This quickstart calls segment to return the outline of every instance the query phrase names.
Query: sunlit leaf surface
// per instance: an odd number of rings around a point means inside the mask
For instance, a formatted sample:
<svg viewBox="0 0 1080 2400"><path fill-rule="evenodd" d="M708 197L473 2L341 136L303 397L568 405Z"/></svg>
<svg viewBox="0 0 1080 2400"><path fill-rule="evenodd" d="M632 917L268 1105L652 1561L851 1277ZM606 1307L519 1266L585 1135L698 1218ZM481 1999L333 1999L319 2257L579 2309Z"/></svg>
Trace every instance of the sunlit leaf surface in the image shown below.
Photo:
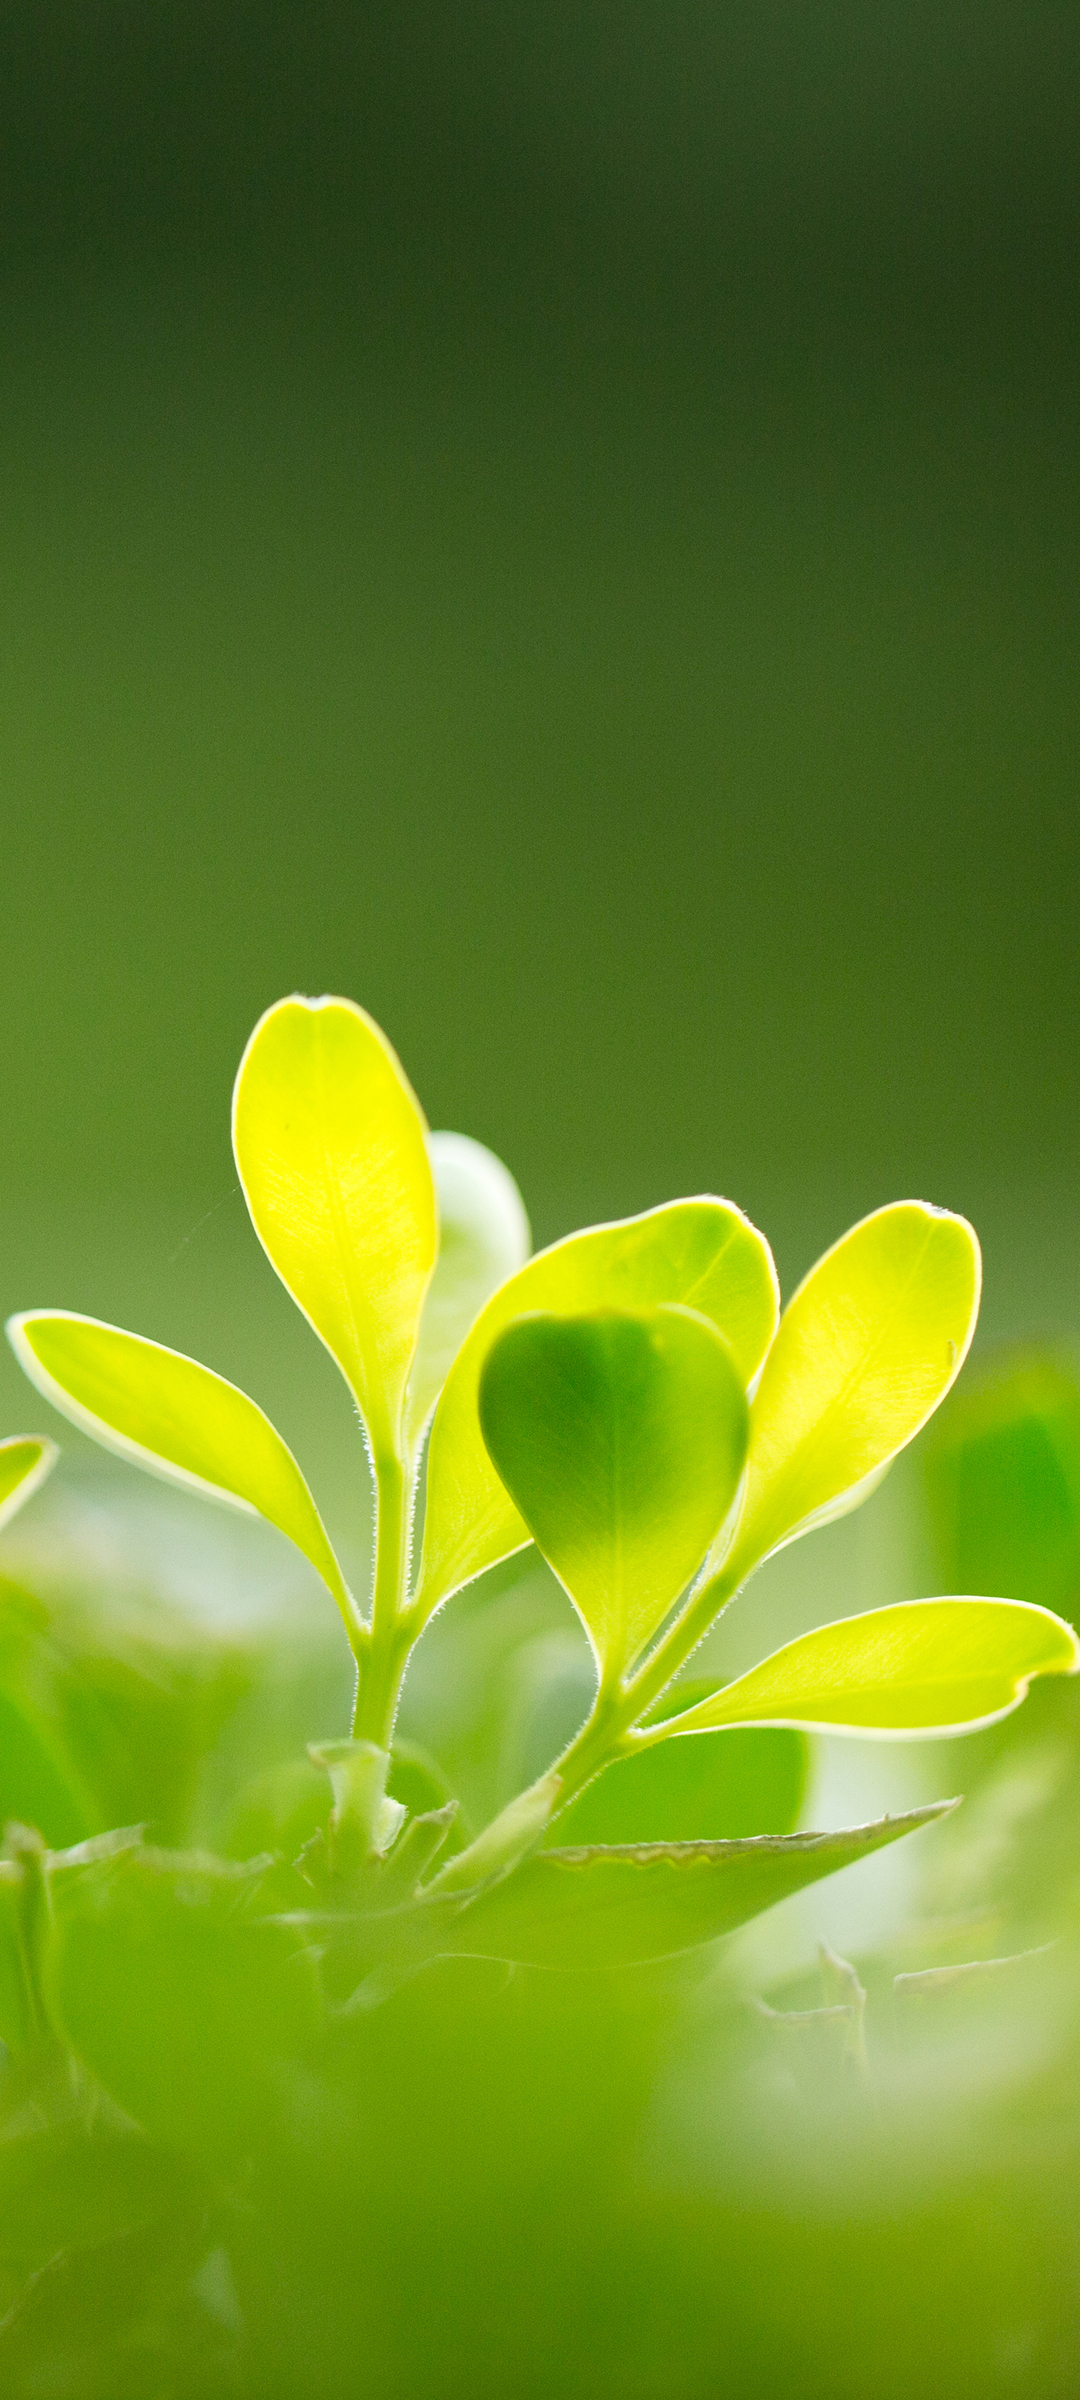
<svg viewBox="0 0 1080 2400"><path fill-rule="evenodd" d="M1034 1676L1076 1673L1080 1650L1073 1630L1048 1610L1006 1600L959 1597L904 1603L820 1627L788 1645L674 1721L672 1730L681 1735L724 1725L780 1723L882 1734L962 1730L1005 1714L1020 1702Z"/></svg>
<svg viewBox="0 0 1080 2400"><path fill-rule="evenodd" d="M272 1006L255 1028L241 1062L234 1093L233 1136L238 1170L256 1231L281 1279L337 1361L357 1400L377 1453L398 1447L404 1394L437 1245L436 1201L422 1113L392 1047L365 1011L345 1000L292 997Z"/></svg>
<svg viewBox="0 0 1080 2400"><path fill-rule="evenodd" d="M58 1453L55 1445L45 1437L28 1437L16 1436L0 1441L0 1527L7 1523L45 1479L55 1463Z"/></svg>
<svg viewBox="0 0 1080 2400"><path fill-rule="evenodd" d="M925 1423L957 1375L973 1333L980 1293L980 1259L976 1239L965 1219L907 1201L882 1209L858 1224L815 1265L785 1311L753 1401L746 1493L728 1570L738 1578L777 1546L848 1505Z"/></svg>
<svg viewBox="0 0 1080 2400"><path fill-rule="evenodd" d="M605 1311L574 1318L542 1313L522 1318L502 1332L485 1360L480 1387L480 1421L489 1452L534 1539L575 1602L604 1671L619 1670L638 1654L700 1565L734 1499L745 1456L748 1414L743 1388L726 1345L706 1317L668 1305L636 1314Z"/></svg>
<svg viewBox="0 0 1080 2400"><path fill-rule="evenodd" d="M491 1463L478 1420L480 1367L495 1337L516 1317L531 1310L573 1315L602 1308L634 1310L665 1303L684 1304L708 1318L725 1337L743 1383L752 1381L775 1330L778 1303L775 1271L767 1243L740 1211L722 1200L707 1197L674 1202L621 1222L587 1229L540 1253L490 1299L458 1355L433 1419L428 1458L426 1519L417 1602L425 1617L448 1593L527 1541L527 1528Z"/></svg>
<svg viewBox="0 0 1080 2400"><path fill-rule="evenodd" d="M38 1390L75 1424L118 1454L176 1481L264 1516L309 1558L347 1614L352 1605L311 1495L292 1455L263 1412L244 1393L202 1365L163 1346L93 1319L65 1312L31 1312L10 1320L8 1332L17 1356Z"/></svg>

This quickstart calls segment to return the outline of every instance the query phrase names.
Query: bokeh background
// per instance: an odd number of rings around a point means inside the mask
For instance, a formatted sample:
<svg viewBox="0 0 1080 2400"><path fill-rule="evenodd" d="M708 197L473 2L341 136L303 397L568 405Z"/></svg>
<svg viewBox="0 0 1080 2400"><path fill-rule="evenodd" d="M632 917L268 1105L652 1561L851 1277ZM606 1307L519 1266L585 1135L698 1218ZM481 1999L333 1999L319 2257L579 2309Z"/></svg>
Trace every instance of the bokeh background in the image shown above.
<svg viewBox="0 0 1080 2400"><path fill-rule="evenodd" d="M230 1078L257 1012L288 988L350 992L386 1024L431 1117L492 1143L520 1178L539 1238L699 1187L736 1197L773 1236L786 1288L848 1221L885 1199L915 1192L969 1212L986 1240L986 1333L1074 1331L1080 1302L1077 997L1078 17L1055 0L956 4L551 0L541 9L333 0L13 0L0 17L0 770L3 792L1 1298L85 1308L194 1350L259 1393L345 1513L356 1477L348 1412L248 1234L226 1140ZM0 1372L5 1424L38 1418L10 1361Z"/></svg>

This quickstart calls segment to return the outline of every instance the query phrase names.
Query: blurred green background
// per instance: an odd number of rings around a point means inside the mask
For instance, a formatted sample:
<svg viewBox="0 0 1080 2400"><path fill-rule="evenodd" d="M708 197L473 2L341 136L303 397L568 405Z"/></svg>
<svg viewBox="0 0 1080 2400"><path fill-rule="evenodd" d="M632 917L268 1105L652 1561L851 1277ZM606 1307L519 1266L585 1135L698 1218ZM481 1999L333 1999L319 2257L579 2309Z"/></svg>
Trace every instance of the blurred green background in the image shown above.
<svg viewBox="0 0 1080 2400"><path fill-rule="evenodd" d="M287 988L350 992L387 1025L431 1117L491 1142L522 1182L539 1238L696 1187L733 1195L773 1234L786 1286L848 1221L885 1198L916 1192L971 1213L987 1241L989 1331L1072 1330L1077 1319L1078 410L1076 10L1039 0L949 6L552 0L542 9L332 0L13 0L0 17L0 422L4 879L0 1285L5 1306L56 1302L133 1323L248 1381L343 1490L350 1431L335 1388L247 1234L226 1141L230 1078L256 1013ZM40 1415L5 1366L5 1422Z"/></svg>

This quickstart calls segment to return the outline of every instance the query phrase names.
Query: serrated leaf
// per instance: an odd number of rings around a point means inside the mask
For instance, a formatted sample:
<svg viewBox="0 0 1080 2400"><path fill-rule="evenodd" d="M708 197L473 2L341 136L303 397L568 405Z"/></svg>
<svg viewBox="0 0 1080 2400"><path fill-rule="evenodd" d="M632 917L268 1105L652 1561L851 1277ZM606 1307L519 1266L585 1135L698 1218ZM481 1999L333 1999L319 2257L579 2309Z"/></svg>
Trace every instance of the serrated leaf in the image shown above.
<svg viewBox="0 0 1080 2400"><path fill-rule="evenodd" d="M964 1219L914 1201L879 1209L852 1229L812 1269L784 1313L753 1401L745 1497L724 1577L737 1584L768 1553L856 1503L931 1415L958 1373L974 1331L980 1292L980 1255L974 1232Z"/></svg>
<svg viewBox="0 0 1080 2400"><path fill-rule="evenodd" d="M556 1847L729 1839L790 1832L797 1823L808 1781L808 1746L801 1732L778 1728L736 1728L707 1740L662 1742L636 1756L616 1760L583 1791L557 1821L553 1835Z"/></svg>
<svg viewBox="0 0 1080 2400"><path fill-rule="evenodd" d="M731 1841L538 1851L504 1882L484 1893L448 1930L443 1945L461 1955L490 1957L543 1968L591 1969L624 1967L689 1950L733 1931L794 1892L939 1818L957 1804L945 1801L869 1825L834 1833L805 1833Z"/></svg>
<svg viewBox="0 0 1080 2400"><path fill-rule="evenodd" d="M969 1730L1009 1713L1024 1697L1033 1677L1076 1673L1080 1662L1080 1645L1071 1628L1046 1609L1007 1600L957 1597L903 1603L820 1627L789 1644L670 1723L671 1736L702 1733L724 1725L777 1723L879 1735L941 1734Z"/></svg>
<svg viewBox="0 0 1080 2400"><path fill-rule="evenodd" d="M13 1317L6 1328L17 1357L37 1389L77 1426L114 1452L168 1479L262 1516L288 1537L314 1565L350 1621L355 1611L308 1487L290 1451L262 1411L243 1392L201 1364L159 1344L88 1317L62 1311L40 1311Z"/></svg>
<svg viewBox="0 0 1080 2400"><path fill-rule="evenodd" d="M55 1444L45 1437L28 1437L16 1436L0 1440L0 1529L6 1524L44 1481L53 1468L59 1454Z"/></svg>
<svg viewBox="0 0 1080 2400"><path fill-rule="evenodd" d="M261 1865L233 1866L206 1856L153 1851L130 1839L94 1844L49 1860L53 1928L46 1969L49 2002L71 2045L123 2109L152 2134L190 2153L222 2155L252 2140L279 2096L290 2064L318 2029L314 1967L296 1933L259 1917Z"/></svg>
<svg viewBox="0 0 1080 2400"><path fill-rule="evenodd" d="M492 1460L530 1532L580 1612L603 1674L621 1672L650 1638L701 1564L735 1496L745 1459L748 1417L744 1390L726 1344L706 1317L676 1305L636 1313L605 1311L575 1317L538 1313L520 1318L497 1337L484 1361L479 1390L480 1425Z"/></svg>
<svg viewBox="0 0 1080 2400"><path fill-rule="evenodd" d="M774 1332L778 1308L775 1270L767 1243L739 1210L723 1200L706 1197L674 1202L630 1219L585 1230L536 1255L489 1300L457 1356L434 1416L429 1446L423 1550L415 1606L422 1620L452 1591L526 1543L529 1531L491 1463L479 1425L478 1395L481 1366L494 1338L516 1317L535 1310L571 1316L602 1308L633 1310L668 1303L686 1305L708 1318L727 1341L744 1385L752 1382Z"/></svg>
<svg viewBox="0 0 1080 2400"><path fill-rule="evenodd" d="M405 1389L437 1248L436 1201L422 1113L392 1047L370 1017L352 1002L332 997L310 1000L295 995L270 1007L250 1037L237 1077L233 1105L233 1140L238 1171L256 1232L280 1278L345 1374L378 1455L399 1453Z"/></svg>
<svg viewBox="0 0 1080 2400"><path fill-rule="evenodd" d="M406 1429L410 1448L416 1447L460 1346L491 1293L526 1262L531 1248L530 1226L518 1188L506 1167L491 1151L469 1137L449 1132L431 1133L427 1143L438 1197L439 1249L434 1274L425 1299L417 1349L409 1379L406 1407Z"/></svg>

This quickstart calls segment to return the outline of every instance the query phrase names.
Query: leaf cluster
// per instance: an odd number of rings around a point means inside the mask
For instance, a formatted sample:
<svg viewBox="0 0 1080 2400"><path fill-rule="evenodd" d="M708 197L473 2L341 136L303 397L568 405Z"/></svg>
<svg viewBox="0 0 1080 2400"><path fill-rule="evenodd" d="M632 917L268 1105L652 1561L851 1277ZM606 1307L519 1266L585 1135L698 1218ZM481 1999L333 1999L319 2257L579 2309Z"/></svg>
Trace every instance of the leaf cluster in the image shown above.
<svg viewBox="0 0 1080 2400"><path fill-rule="evenodd" d="M253 1224L272 1266L339 1368L357 1415L374 1486L376 1527L370 1590L351 1591L302 1468L257 1403L211 1369L152 1340L68 1311L33 1309L12 1320L9 1338L37 1390L86 1433L151 1472L263 1519L305 1556L336 1601L356 1668L354 1719L286 1771L329 1782L306 1845L257 1859L241 1889L234 1864L125 1843L47 1856L48 1941L13 1932L13 1978L117 2091L123 2061L104 2062L79 2013L135 1943L162 1960L179 1924L190 1946L162 1976L150 2020L204 1971L228 1985L226 1923L260 1988L269 2057L284 1990L347 2011L438 1957L471 1956L556 1968L623 1965L693 1948L948 1806L833 1835L797 1832L803 1735L821 1729L872 1737L938 1736L992 1723L1016 1707L1034 1677L1072 1674L1080 1656L1071 1627L1036 1601L965 1594L913 1601L819 1626L729 1683L684 1674L706 1631L767 1556L860 1503L937 1408L957 1377L973 1334L981 1285L978 1243L963 1218L912 1200L876 1210L821 1258L783 1311L767 1241L732 1202L700 1195L577 1233L532 1256L523 1202L501 1162L466 1136L432 1132L384 1033L352 1002L292 998L269 1009L247 1043L233 1098L234 1155ZM449 1779L400 1739L397 1710L410 1659L432 1618L478 1577L534 1544L576 1609L592 1652L594 1684L573 1737L485 1826L464 1830ZM15 1508L49 1469L53 1447L42 1439L0 1449L0 1508ZM763 1815L732 1835L709 1824L709 1802L738 1756Z"/></svg>

